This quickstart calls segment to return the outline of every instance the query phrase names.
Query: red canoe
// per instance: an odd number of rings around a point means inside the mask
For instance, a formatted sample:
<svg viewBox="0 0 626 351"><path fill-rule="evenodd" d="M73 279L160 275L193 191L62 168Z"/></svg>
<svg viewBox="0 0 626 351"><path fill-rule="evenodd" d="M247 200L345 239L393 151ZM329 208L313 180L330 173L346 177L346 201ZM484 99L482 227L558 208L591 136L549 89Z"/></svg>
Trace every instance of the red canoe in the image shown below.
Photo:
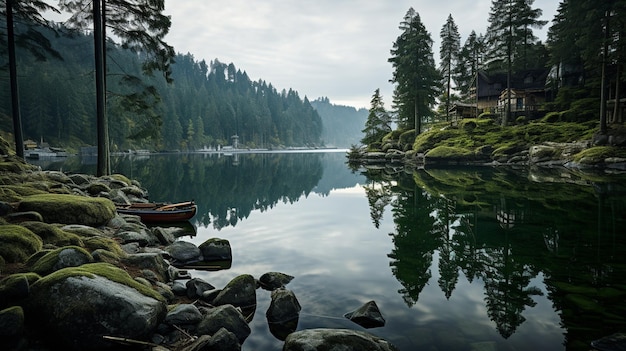
<svg viewBox="0 0 626 351"><path fill-rule="evenodd" d="M117 205L117 213L122 214L136 215L141 218L142 222L150 223L159 222L178 222L191 219L197 213L197 205L192 201L172 204L154 203L136 203L129 205Z"/></svg>

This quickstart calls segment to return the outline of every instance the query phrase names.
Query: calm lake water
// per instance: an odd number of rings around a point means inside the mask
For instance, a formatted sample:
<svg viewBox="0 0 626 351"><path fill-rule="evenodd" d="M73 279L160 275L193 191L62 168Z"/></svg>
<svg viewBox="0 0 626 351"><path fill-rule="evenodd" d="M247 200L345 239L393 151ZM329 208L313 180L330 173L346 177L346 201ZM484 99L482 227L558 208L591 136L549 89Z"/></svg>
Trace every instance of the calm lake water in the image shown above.
<svg viewBox="0 0 626 351"><path fill-rule="evenodd" d="M251 274L257 278L265 272L279 271L296 277L287 287L296 295L303 309L296 328L346 328L366 331L389 340L401 350L552 350L590 350L589 341L626 329L626 180L616 174L610 182L569 175L569 184L559 181L560 170L542 174L521 170L487 168L422 170L410 173L392 169L351 171L345 164L345 152L329 152L215 155L203 154L159 155L112 158L113 171L141 181L153 200L175 202L195 199L200 211L192 221L196 228L196 235L179 238L198 244L215 237L229 240L234 254L231 268L217 271L191 271L219 289L239 274ZM281 350L283 342L270 330L265 315L270 302L270 292L258 288L256 312L250 324L252 332L243 345L243 350ZM385 327L365 329L342 316L372 299L377 303L386 321ZM95 174L95 160L68 159L62 163L38 162L43 168Z"/></svg>

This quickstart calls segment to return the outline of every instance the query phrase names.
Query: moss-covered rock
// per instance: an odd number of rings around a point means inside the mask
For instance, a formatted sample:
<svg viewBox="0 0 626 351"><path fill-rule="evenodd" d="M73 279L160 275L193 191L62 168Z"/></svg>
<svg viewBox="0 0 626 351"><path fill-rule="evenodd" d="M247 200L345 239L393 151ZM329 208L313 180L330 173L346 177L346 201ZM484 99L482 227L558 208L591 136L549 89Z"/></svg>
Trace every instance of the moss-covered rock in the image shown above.
<svg viewBox="0 0 626 351"><path fill-rule="evenodd" d="M87 344L91 350L110 349L111 345L102 337L112 335L137 340L144 340L154 333L156 328L166 315L166 300L154 290L134 280L124 270L105 263L94 263L59 270L40 279L31 286L31 295L24 307L27 324L32 321L32 326L44 337L52 340L63 349L74 350L83 350Z"/></svg>
<svg viewBox="0 0 626 351"><path fill-rule="evenodd" d="M9 263L22 263L26 261L29 256L42 249L43 243L41 238L25 227L17 225L0 225L0 255Z"/></svg>
<svg viewBox="0 0 626 351"><path fill-rule="evenodd" d="M41 277L35 273L29 272L27 273L19 273L10 275L0 281L0 309L16 304L19 304L20 301L29 296L30 286Z"/></svg>
<svg viewBox="0 0 626 351"><path fill-rule="evenodd" d="M44 244L51 244L57 246L66 246L68 245L83 246L83 243L81 239L78 235L64 231L57 226L42 222L30 221L19 223L39 236L43 241Z"/></svg>
<svg viewBox="0 0 626 351"><path fill-rule="evenodd" d="M13 306L0 311L0 336L3 340L3 344L7 341L6 338L12 341L12 339L16 339L22 335L24 327L24 313L23 309L19 306Z"/></svg>
<svg viewBox="0 0 626 351"><path fill-rule="evenodd" d="M40 194L45 194L47 191L40 190L30 186L24 185L2 185L0 188L0 201L13 202L18 201L25 196Z"/></svg>
<svg viewBox="0 0 626 351"><path fill-rule="evenodd" d="M94 260L90 253L82 248L75 246L66 246L49 252L40 258L30 267L31 271L43 276L67 267L77 267L88 263L92 263Z"/></svg>
<svg viewBox="0 0 626 351"><path fill-rule="evenodd" d="M102 250L108 251L118 258L118 259L126 256L125 252L117 241L111 238L103 237L95 237L84 238L83 243L84 247L88 249L89 251Z"/></svg>
<svg viewBox="0 0 626 351"><path fill-rule="evenodd" d="M44 194L25 197L19 202L18 211L35 211L41 213L45 222L50 223L79 224L94 226L102 225L106 223L115 216L116 212L115 205L110 200L103 198L96 198L73 195L59 194Z"/></svg>

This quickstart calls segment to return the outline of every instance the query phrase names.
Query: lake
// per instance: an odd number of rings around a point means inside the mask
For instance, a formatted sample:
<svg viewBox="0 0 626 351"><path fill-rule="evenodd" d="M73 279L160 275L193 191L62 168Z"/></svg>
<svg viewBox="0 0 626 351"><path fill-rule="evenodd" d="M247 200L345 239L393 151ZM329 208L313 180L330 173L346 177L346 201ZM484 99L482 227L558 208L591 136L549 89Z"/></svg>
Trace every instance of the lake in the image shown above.
<svg viewBox="0 0 626 351"><path fill-rule="evenodd" d="M194 199L200 210L192 222L196 228L195 235L179 238L198 245L210 238L227 238L233 249L232 267L216 271L191 271L192 276L202 278L219 289L239 274L251 274L258 279L264 272L279 271L296 277L286 286L296 294L302 309L296 328L346 328L365 331L389 340L401 350L581 350L588 351L590 341L626 329L626 180L623 175L585 175L560 169L546 171L504 168L450 168L409 171L391 168L350 170L346 164L345 149L334 152L306 152L210 154L168 154L112 157L112 170L142 182L154 201L178 202ZM250 324L252 332L243 345L243 350L281 350L283 344L276 330L270 330L265 315L270 302L270 292L258 288L256 312ZM346 319L344 314L373 299L387 322L384 327L366 329ZM61 162L37 161L43 168L95 174L95 161L71 157Z"/></svg>

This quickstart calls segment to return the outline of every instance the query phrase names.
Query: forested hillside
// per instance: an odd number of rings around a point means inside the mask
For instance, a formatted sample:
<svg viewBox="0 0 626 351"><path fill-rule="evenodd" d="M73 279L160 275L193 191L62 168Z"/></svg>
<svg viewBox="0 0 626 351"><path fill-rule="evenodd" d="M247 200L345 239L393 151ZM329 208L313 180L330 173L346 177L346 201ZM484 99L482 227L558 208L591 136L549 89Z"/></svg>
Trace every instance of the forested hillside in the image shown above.
<svg viewBox="0 0 626 351"><path fill-rule="evenodd" d="M331 104L327 97L311 100L311 104L321 117L323 124L322 138L326 144L341 148L347 148L353 145L359 145L362 137L362 132L369 112L363 108L357 110L355 107Z"/></svg>
<svg viewBox="0 0 626 351"><path fill-rule="evenodd" d="M239 135L239 145L247 147L318 146L322 144L322 120L306 98L301 98L295 90L279 90L263 80L251 81L245 72L216 59L210 62L195 59L191 54L177 55L172 70L173 84L168 84L162 76L146 77L141 74L142 56L110 43L107 47L107 107L112 151L139 148L158 150L184 150L230 144L232 135ZM18 64L21 111L25 139L44 140L56 146L76 147L96 144L93 36L83 33L70 33L59 27L58 37L48 30L40 29L51 42L53 48L62 54L63 60L51 59L37 61L27 52L18 48ZM2 82L0 88L0 129L5 132L12 132L10 87L7 70L0 70ZM0 65L6 67L6 58L2 54Z"/></svg>

